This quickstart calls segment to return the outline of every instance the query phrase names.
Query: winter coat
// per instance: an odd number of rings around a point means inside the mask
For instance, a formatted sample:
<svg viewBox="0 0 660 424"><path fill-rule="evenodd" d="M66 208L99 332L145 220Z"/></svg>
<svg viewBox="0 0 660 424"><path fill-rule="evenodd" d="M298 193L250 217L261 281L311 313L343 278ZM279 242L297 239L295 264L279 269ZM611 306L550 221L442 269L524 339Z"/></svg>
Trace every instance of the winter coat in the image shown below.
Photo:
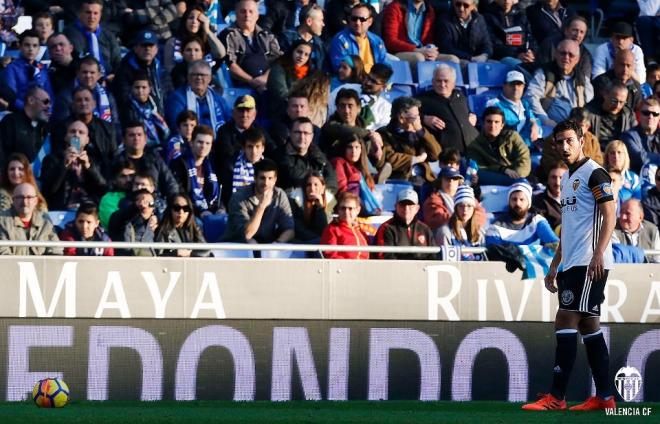
<svg viewBox="0 0 660 424"><path fill-rule="evenodd" d="M407 27L408 15L408 2L405 0L394 0L383 9L383 39L388 52L392 54L412 51L421 46L416 46L409 40ZM422 26L422 30L420 40L423 46L429 45L434 43L434 37L433 30L436 17L434 9L428 2L425 2L426 9Z"/></svg>
<svg viewBox="0 0 660 424"><path fill-rule="evenodd" d="M621 134L621 139L626 145L630 159L630 168L635 172L639 173L645 164L650 163L660 166L660 132L658 129L653 135L645 135L640 126L637 126Z"/></svg>
<svg viewBox="0 0 660 424"><path fill-rule="evenodd" d="M330 160L335 170L337 181L337 193L348 191L359 195L359 191L360 181L362 177L362 173L359 169L342 157L337 157Z"/></svg>
<svg viewBox="0 0 660 424"><path fill-rule="evenodd" d="M174 243L207 243L200 228L196 226L196 231L194 232L190 229L180 229L172 228L168 231L162 230L161 228L157 228L154 240L155 242ZM163 249L156 252L158 256L177 256L177 251L174 249ZM207 257L211 256L211 252L206 250L192 250L191 257Z"/></svg>
<svg viewBox="0 0 660 424"><path fill-rule="evenodd" d="M336 219L325 228L322 234L319 244L324 245L343 245L366 246L368 245L367 239L359 224L350 227L346 222ZM369 252L346 252L324 251L323 256L328 259L369 259Z"/></svg>
<svg viewBox="0 0 660 424"><path fill-rule="evenodd" d="M486 22L483 16L476 12L472 12L472 17L466 29L463 27L454 13L443 17L437 25L438 29L436 39L440 53L456 55L459 59L470 60L472 57L484 54L490 57L493 55L493 46Z"/></svg>
<svg viewBox="0 0 660 424"><path fill-rule="evenodd" d="M501 59L505 57L514 57L529 50L536 51L537 49L536 42L532 35L528 20L523 10L516 5L514 5L509 13L505 15L503 10L500 6L493 2L486 6L483 16L487 24L494 51L493 58L497 59ZM511 31L515 27L520 27L519 31Z"/></svg>
<svg viewBox="0 0 660 424"><path fill-rule="evenodd" d="M106 76L115 73L121 60L120 46L115 35L105 29L103 23L98 41L101 56ZM86 35L75 25L71 25L63 31L75 48L74 56L86 56L91 49L88 44Z"/></svg>
<svg viewBox="0 0 660 424"><path fill-rule="evenodd" d="M506 169L511 169L517 172L522 178L526 178L529 174L531 170L531 164L530 151L518 133L510 130L504 129L499 135L496 140L491 142L482 133L469 145L467 150L468 156L476 161L480 168L502 173Z"/></svg>
<svg viewBox="0 0 660 424"><path fill-rule="evenodd" d="M526 15L530 25L533 37L534 37L539 45L547 38L562 34L562 26L571 15L566 7L560 6L558 10L559 22L556 21L544 2L538 1L538 2L526 8Z"/></svg>
<svg viewBox="0 0 660 424"><path fill-rule="evenodd" d="M401 133L391 124L378 130L383 140L383 153L386 162L390 163L392 167L392 173L391 178L396 179L409 180L412 175L412 157L424 153L428 154L426 160L419 164L423 169L422 177L428 182L434 181L436 177L431 169L429 163L437 160L442 148L433 135L427 129L423 128L416 134L417 140L414 146L407 138L407 133Z"/></svg>
<svg viewBox="0 0 660 424"><path fill-rule="evenodd" d="M28 63L26 59L19 57L7 65L0 75L0 96L10 104L10 109L14 111L23 111L25 95L30 87L34 86L38 86L44 89L48 93L51 100L54 100L54 95L46 65L36 62L33 64Z"/></svg>
<svg viewBox="0 0 660 424"><path fill-rule="evenodd" d="M426 198L422 206L423 220L433 231L448 223L452 215L449 209L445 203L443 198L437 191L434 192ZM474 209L474 218L480 227L485 226L487 221L487 212L479 202L477 202Z"/></svg>
<svg viewBox="0 0 660 424"><path fill-rule="evenodd" d="M427 247L436 246L435 238L431 229L424 223L415 218L410 224L406 225L405 221L396 215L381 225L378 230L375 239L375 244L379 246L422 247ZM377 253L375 258L382 259L419 260L433 260L438 259L438 254L432 253Z"/></svg>
<svg viewBox="0 0 660 424"><path fill-rule="evenodd" d="M311 144L306 155L302 156L294 152L290 144L287 144L278 152L276 161L280 170L278 176L278 185L285 190L302 186L307 175L312 171L320 172L324 177L327 190L333 193L337 193L337 179L334 168L323 152L316 146Z"/></svg>
<svg viewBox="0 0 660 424"><path fill-rule="evenodd" d="M353 55L359 55L359 47L355 36L347 27L334 36L331 41L329 50L332 72L337 72L343 58ZM369 31L367 35L370 44L373 57L374 63L388 63L387 52L384 41L377 35Z"/></svg>
<svg viewBox="0 0 660 424"><path fill-rule="evenodd" d="M0 212L0 240L29 241L60 241L51 222L43 212L34 211L31 220L29 227L26 232L22 221L13 208L6 211ZM40 255L62 255L62 248L25 247L0 247L0 255L13 255L17 256Z"/></svg>
<svg viewBox="0 0 660 424"><path fill-rule="evenodd" d="M64 256L114 256L114 250L112 247L108 248L80 248L68 247L64 249ZM69 222L60 233L59 236L60 240L65 241L83 241L82 237L75 226L73 222ZM105 232L101 227L97 227L91 240L88 241L111 241L110 237Z"/></svg>

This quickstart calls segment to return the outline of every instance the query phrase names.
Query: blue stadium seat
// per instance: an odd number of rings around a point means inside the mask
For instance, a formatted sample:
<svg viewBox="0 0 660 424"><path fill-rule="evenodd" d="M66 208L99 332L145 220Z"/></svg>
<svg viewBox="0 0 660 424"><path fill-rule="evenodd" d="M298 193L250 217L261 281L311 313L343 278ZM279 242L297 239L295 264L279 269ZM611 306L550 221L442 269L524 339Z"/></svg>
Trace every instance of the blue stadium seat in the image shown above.
<svg viewBox="0 0 660 424"><path fill-rule="evenodd" d="M509 186L502 186L486 185L481 187L481 203L487 212L492 213L502 212L508 210L508 194Z"/></svg>
<svg viewBox="0 0 660 424"><path fill-rule="evenodd" d="M225 91L229 88L233 87L231 76L227 66L224 62L217 71L216 76L220 84L224 89Z"/></svg>
<svg viewBox="0 0 660 424"><path fill-rule="evenodd" d="M397 87L382 93L381 96L388 100L390 103L394 101L396 99L403 96L411 96L412 92L408 92L401 90Z"/></svg>
<svg viewBox="0 0 660 424"><path fill-rule="evenodd" d="M219 258L254 258L253 250L229 250L213 249L212 252L214 257Z"/></svg>
<svg viewBox="0 0 660 424"><path fill-rule="evenodd" d="M51 222L55 227L64 228L66 224L74 220L76 215L75 211L48 211L48 217Z"/></svg>
<svg viewBox="0 0 660 424"><path fill-rule="evenodd" d="M495 98L502 92L499 90L490 90L479 94L473 94L468 96L468 103L470 111L476 114L480 122L483 112L486 107L486 103L491 99Z"/></svg>
<svg viewBox="0 0 660 424"><path fill-rule="evenodd" d="M393 74L389 81L393 90L399 90L405 92L407 96L412 95L413 89L416 85L413 78L410 64L406 61L401 60L399 61L395 61L389 62L393 70Z"/></svg>
<svg viewBox="0 0 660 424"><path fill-rule="evenodd" d="M506 79L506 75L512 68L511 66L500 63L469 63L468 68L469 88L474 89L481 87L486 87L490 88L495 87L501 87L504 83Z"/></svg>
<svg viewBox="0 0 660 424"><path fill-rule="evenodd" d="M417 66L418 86L418 90L421 91L428 89L432 84L433 73L436 67L440 64L445 64L453 67L456 71L456 87L465 87L460 65L455 63L439 61L426 61L424 62L418 62Z"/></svg>
<svg viewBox="0 0 660 424"><path fill-rule="evenodd" d="M380 200L384 211L395 212L396 200L397 195L401 190L413 187L412 184L404 181L397 181L395 182L388 182L384 184L378 184L375 186L374 193L375 197Z"/></svg>
<svg viewBox="0 0 660 424"><path fill-rule="evenodd" d="M210 215L203 218L203 225L204 235L207 242L212 243L218 242L224 234L228 218L228 214L221 214L219 215Z"/></svg>
<svg viewBox="0 0 660 424"><path fill-rule="evenodd" d="M6 49L6 44L4 43L0 43L0 57L4 56Z"/></svg>
<svg viewBox="0 0 660 424"><path fill-rule="evenodd" d="M237 98L244 95L255 95L254 91L249 88L225 88L222 96L226 101L229 108L233 108L234 103Z"/></svg>

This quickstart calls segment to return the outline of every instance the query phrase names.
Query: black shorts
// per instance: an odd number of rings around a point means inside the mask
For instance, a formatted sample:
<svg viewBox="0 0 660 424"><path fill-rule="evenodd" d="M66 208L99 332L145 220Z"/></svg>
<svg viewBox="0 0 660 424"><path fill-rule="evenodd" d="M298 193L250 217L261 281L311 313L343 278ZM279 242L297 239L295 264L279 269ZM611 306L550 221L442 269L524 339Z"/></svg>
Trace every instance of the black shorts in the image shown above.
<svg viewBox="0 0 660 424"><path fill-rule="evenodd" d="M596 316L600 316L600 305L604 300L604 289L608 275L608 270L604 270L604 275L600 280L592 281L587 277L587 266L574 266L567 270L558 273L557 277L559 309L578 312L589 315Z"/></svg>

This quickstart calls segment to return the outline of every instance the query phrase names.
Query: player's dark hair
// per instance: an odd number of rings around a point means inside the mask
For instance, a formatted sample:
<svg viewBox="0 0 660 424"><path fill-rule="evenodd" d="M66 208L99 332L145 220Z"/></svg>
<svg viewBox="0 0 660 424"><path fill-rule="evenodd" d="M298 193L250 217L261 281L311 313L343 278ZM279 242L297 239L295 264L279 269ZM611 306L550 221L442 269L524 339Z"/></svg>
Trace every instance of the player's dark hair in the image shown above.
<svg viewBox="0 0 660 424"><path fill-rule="evenodd" d="M581 127L580 123L570 119L568 119L557 124L553 130L552 135L553 140L556 140L556 135L562 132L569 131L574 131L578 139L583 137L582 127Z"/></svg>
<svg viewBox="0 0 660 424"><path fill-rule="evenodd" d="M276 163L272 160L267 158L265 158L254 164L254 171L255 179L260 173L269 172L273 172L274 170L276 177L278 172L278 167Z"/></svg>

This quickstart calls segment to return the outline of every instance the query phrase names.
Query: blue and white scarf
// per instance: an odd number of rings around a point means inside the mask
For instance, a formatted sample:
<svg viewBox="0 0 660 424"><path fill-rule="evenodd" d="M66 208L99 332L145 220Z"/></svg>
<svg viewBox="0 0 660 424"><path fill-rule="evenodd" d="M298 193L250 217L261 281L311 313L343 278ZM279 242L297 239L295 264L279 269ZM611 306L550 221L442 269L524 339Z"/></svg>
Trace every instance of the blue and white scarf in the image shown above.
<svg viewBox="0 0 660 424"><path fill-rule="evenodd" d="M52 150L49 133L45 138L43 143L34 160L31 165L32 166L32 170L34 177L38 180L41 175L41 170L44 158L51 153Z"/></svg>
<svg viewBox="0 0 660 424"><path fill-rule="evenodd" d="M211 206L215 205L219 199L220 188L217 177L213 170L209 159L205 158L202 164L204 177L205 181L204 186L200 186L198 181L195 160L192 154L188 154L186 157L187 170L189 179L191 186L191 199L194 205L199 209L203 211L209 210ZM205 196L204 187L210 184L212 188L211 198L208 201Z"/></svg>
<svg viewBox="0 0 660 424"><path fill-rule="evenodd" d="M243 151L241 150L238 156L233 169L232 188L232 193L237 191L239 188L247 186L254 182L254 164L248 161L245 156Z"/></svg>
<svg viewBox="0 0 660 424"><path fill-rule="evenodd" d="M81 23L78 19L75 23L76 28L80 30L85 36L87 40L88 50L87 52L81 52L81 57L88 56L86 55L90 54L99 61L102 75L106 76L106 70L103 58L100 47L99 40L102 29L100 24L97 28L96 31L92 32L88 31Z"/></svg>
<svg viewBox="0 0 660 424"><path fill-rule="evenodd" d="M218 122L216 114L216 106L212 91L210 88L208 88L203 101L206 101L209 110L209 114L211 122L211 127L214 132L214 138L218 129L225 121ZM194 93L189 85L186 87L186 99L187 109L196 113L199 122L202 118L200 114L198 96Z"/></svg>
<svg viewBox="0 0 660 424"><path fill-rule="evenodd" d="M152 99L150 97L148 102L144 104L140 104L132 95L130 99L132 106L138 114L140 119L145 126L147 135L147 144L151 146L156 146L161 144L169 135L169 128L163 118L157 111Z"/></svg>
<svg viewBox="0 0 660 424"><path fill-rule="evenodd" d="M95 87L91 90L93 94L96 103L96 107L93 112L93 115L106 122L111 123L113 122L113 116L111 107L109 97L105 89L101 84L97 83ZM78 88L81 85L77 78L74 82L74 89Z"/></svg>

